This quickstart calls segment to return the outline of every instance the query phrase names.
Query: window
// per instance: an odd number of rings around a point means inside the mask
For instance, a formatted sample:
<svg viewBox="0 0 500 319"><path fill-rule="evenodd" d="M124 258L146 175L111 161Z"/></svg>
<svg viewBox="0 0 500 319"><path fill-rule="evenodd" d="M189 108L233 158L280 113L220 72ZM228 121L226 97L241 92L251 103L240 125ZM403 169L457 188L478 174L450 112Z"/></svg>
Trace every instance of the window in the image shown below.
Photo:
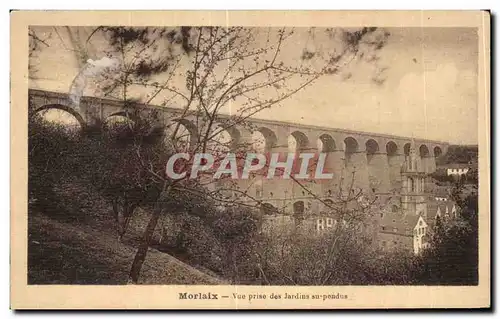
<svg viewBox="0 0 500 319"><path fill-rule="evenodd" d="M409 235L411 234L411 229L408 227L406 227L405 230L406 234Z"/></svg>
<svg viewBox="0 0 500 319"><path fill-rule="evenodd" d="M384 213L380 213L380 217L383 218L384 217Z"/></svg>
<svg viewBox="0 0 500 319"><path fill-rule="evenodd" d="M260 178L259 180L256 180L255 185L255 195L257 198L261 198L263 195L263 182Z"/></svg>
<svg viewBox="0 0 500 319"><path fill-rule="evenodd" d="M317 230L320 231L324 230L325 226L324 225L324 220L322 219L318 219L317 222Z"/></svg>
<svg viewBox="0 0 500 319"><path fill-rule="evenodd" d="M392 212L397 212L398 210L398 209L397 205L392 205Z"/></svg>
<svg viewBox="0 0 500 319"><path fill-rule="evenodd" d="M270 197L273 197L273 192L270 192Z"/></svg>
<svg viewBox="0 0 500 319"><path fill-rule="evenodd" d="M331 228L332 226L333 228L333 219L331 218L326 218L326 221L327 227Z"/></svg>
<svg viewBox="0 0 500 319"><path fill-rule="evenodd" d="M386 241L382 241L381 244L382 246L386 246Z"/></svg>
<svg viewBox="0 0 500 319"><path fill-rule="evenodd" d="M393 241L394 246L397 246L398 244L398 242L397 241Z"/></svg>
<svg viewBox="0 0 500 319"><path fill-rule="evenodd" d="M419 226L422 226L423 224L422 220L419 221Z"/></svg>
<svg viewBox="0 0 500 319"><path fill-rule="evenodd" d="M394 233L398 232L398 228L395 228L394 226L393 231L394 232L396 232Z"/></svg>
<svg viewBox="0 0 500 319"><path fill-rule="evenodd" d="M391 221L394 223L396 223L396 220L394 219Z"/></svg>
<svg viewBox="0 0 500 319"><path fill-rule="evenodd" d="M381 230L384 231L385 231L385 226L381 226Z"/></svg>

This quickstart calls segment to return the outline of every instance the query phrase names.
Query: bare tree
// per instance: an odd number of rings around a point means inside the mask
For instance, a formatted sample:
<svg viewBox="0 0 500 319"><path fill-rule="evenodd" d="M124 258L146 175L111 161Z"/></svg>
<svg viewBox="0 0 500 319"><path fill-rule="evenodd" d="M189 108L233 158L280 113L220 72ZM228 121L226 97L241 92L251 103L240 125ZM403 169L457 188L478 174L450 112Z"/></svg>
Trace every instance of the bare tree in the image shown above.
<svg viewBox="0 0 500 319"><path fill-rule="evenodd" d="M51 38L51 34L45 37L40 36L33 28L29 28L28 32L29 42L28 65L29 77L31 79L35 78L37 71L37 67L35 61L37 61L40 53L42 49L49 46L48 40Z"/></svg>
<svg viewBox="0 0 500 319"><path fill-rule="evenodd" d="M343 273L347 262L359 261L365 258L361 254L368 253L373 233L370 220L376 210L376 197L370 198L363 193L363 191L354 187L355 174L353 172L349 182L341 181L335 193L326 198L311 194L311 198L324 204L321 210L307 214L309 218L314 217L313 220L324 219L320 229L317 224L307 224L302 227L296 227L290 232L269 231L263 234L261 249L258 254L259 260L257 265L264 283L269 284L304 285L304 284L321 285L345 282L349 276ZM282 214L278 209L274 214ZM327 224L325 220L329 220L332 224Z"/></svg>
<svg viewBox="0 0 500 319"><path fill-rule="evenodd" d="M348 64L355 59L376 63L378 50L384 45L389 34L375 28L349 29L326 29L322 34L329 42L313 48L305 46L299 60L289 57L290 50L295 49L293 40L297 30L283 28L207 27L151 28L99 27L92 33L87 42L100 35L108 41L109 49L106 53L107 58L119 61L115 72L100 74L98 80L100 92L105 96L120 98L124 104L130 124L142 113L135 108L137 102L176 106L180 110L165 125L168 133L165 139L172 152L211 152L219 161L227 148L242 150L242 155L251 147L246 141L234 146L234 141L224 141L221 137L224 132L240 125L247 125L245 121L262 110L278 106L322 77L331 76L340 76L344 79L350 78ZM211 197L222 202L235 202L218 192L211 192L202 187L214 181L203 179L194 181L186 178L173 180L164 174L165 166L144 156L142 138L134 138L136 160L159 190L151 215L132 265L129 278L129 283L137 283L155 229L161 216L167 213L164 203L172 200L173 193L186 192ZM187 129L183 126L188 120L196 125ZM317 30L309 30L310 39L314 40ZM222 116L229 108L232 113L228 116ZM152 121L161 122L155 115ZM189 134L189 143L185 142ZM377 76L380 82L380 71Z"/></svg>

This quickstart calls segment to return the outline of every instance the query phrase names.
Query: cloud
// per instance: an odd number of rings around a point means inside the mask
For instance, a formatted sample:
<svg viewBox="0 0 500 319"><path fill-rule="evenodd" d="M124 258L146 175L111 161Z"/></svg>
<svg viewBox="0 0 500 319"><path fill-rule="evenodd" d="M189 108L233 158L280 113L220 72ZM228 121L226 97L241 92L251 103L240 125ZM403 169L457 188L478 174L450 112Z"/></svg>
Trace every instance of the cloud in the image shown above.
<svg viewBox="0 0 500 319"><path fill-rule="evenodd" d="M394 104L398 105L402 123L414 123L412 128L407 131L413 131L415 135L427 136L433 138L443 137L443 132L449 132L445 135L451 141L468 143L477 142L477 122L471 121L471 117L477 119L477 76L473 70L459 70L454 63L440 64L435 70L417 73L413 72L405 75L397 86Z"/></svg>
<svg viewBox="0 0 500 319"><path fill-rule="evenodd" d="M87 59L87 66L85 70L85 72L89 75L96 75L106 70L106 68L110 69L114 69L118 67L119 66L119 62L118 60L113 58L113 59L106 57L104 57L100 59L95 61L91 59Z"/></svg>

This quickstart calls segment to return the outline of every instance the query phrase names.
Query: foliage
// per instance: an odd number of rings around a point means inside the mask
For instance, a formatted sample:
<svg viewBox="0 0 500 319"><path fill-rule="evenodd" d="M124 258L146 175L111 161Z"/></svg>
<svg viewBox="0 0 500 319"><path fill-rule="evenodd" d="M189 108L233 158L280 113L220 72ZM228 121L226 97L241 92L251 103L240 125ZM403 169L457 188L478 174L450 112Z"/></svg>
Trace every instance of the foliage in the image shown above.
<svg viewBox="0 0 500 319"><path fill-rule="evenodd" d="M436 233L431 243L431 247L425 251L421 259L420 269L418 269L417 277L420 284L437 285L477 285L478 281L478 236L477 227L465 221L457 221L459 222L442 223L442 227Z"/></svg>
<svg viewBox="0 0 500 319"><path fill-rule="evenodd" d="M62 203L57 194L57 187L72 174L72 165L69 160L71 158L79 137L78 132L68 129L61 125L44 123L42 116L36 115L29 118L28 155L28 175L29 181L28 188L29 204L54 216L59 213L59 217L64 217L66 211L61 209Z"/></svg>
<svg viewBox="0 0 500 319"><path fill-rule="evenodd" d="M428 175L435 180L438 185L447 185L454 184L458 179L458 178L452 175L448 175L445 170L439 169L434 172L434 173Z"/></svg>
<svg viewBox="0 0 500 319"><path fill-rule="evenodd" d="M44 121L42 117L35 114L30 119L29 188L31 201L35 206L36 210L66 222L82 223L92 218L106 219L105 215L108 208L96 206L100 201L105 200L113 207L113 216L117 221L113 228L117 229L120 236L124 235L133 212L138 207L148 210L152 208L157 201L158 193L157 185L152 174L139 174L145 171L137 156L137 152L151 164L158 163L158 168L162 169L169 151L162 142L162 135L151 136L155 130L145 129L137 124L99 125L88 127L82 132ZM237 281L248 277L252 244L258 225L257 217L248 209L235 209L219 208L213 200L190 193L173 190L167 200L162 203L164 211L182 220L182 230L177 234L172 247L165 247L170 253L194 264L221 274L225 277ZM151 147L136 149L136 143L131 138L140 138ZM118 220L119 213L127 220Z"/></svg>
<svg viewBox="0 0 500 319"><path fill-rule="evenodd" d="M478 146L476 145L467 146L463 145L450 145L446 154L436 159L437 165L442 165L454 163L464 164L468 164L475 161L477 162L478 154Z"/></svg>
<svg viewBox="0 0 500 319"><path fill-rule="evenodd" d="M222 209L213 211L203 216L181 213L171 217L164 228L164 236L159 249L166 251L190 263L210 270L235 283L245 282L254 278L254 252L258 230L258 219L253 211L246 209L241 210Z"/></svg>

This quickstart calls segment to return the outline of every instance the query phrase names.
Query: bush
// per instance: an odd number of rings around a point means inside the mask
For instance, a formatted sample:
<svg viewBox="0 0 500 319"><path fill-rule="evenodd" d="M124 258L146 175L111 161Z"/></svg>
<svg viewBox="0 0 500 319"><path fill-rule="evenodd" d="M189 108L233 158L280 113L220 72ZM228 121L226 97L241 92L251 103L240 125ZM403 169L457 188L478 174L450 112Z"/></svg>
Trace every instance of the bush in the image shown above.
<svg viewBox="0 0 500 319"><path fill-rule="evenodd" d="M255 240L258 228L258 222L254 213L250 210L229 208L229 209L211 211L204 216L197 216L187 213L166 216L166 221L160 249L168 252L185 261L211 270L235 283L247 282L255 278Z"/></svg>

